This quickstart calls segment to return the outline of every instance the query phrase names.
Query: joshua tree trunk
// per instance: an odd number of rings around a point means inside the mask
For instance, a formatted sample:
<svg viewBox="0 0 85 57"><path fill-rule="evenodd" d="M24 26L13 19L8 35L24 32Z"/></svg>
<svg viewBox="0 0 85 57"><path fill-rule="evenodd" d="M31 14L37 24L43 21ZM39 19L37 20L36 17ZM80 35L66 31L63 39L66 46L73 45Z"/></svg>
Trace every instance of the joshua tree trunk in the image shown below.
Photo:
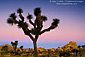
<svg viewBox="0 0 85 57"><path fill-rule="evenodd" d="M38 57L37 47L36 40L33 40L34 50L34 57Z"/></svg>

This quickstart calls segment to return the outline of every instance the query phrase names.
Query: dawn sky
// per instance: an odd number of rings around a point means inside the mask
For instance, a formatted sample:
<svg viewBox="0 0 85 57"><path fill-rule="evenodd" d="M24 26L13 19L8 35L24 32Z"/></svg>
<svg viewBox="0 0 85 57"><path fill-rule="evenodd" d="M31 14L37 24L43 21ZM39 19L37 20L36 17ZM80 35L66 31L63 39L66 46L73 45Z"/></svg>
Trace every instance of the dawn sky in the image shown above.
<svg viewBox="0 0 85 57"><path fill-rule="evenodd" d="M17 10L18 8L22 8L24 12L23 14L25 18L25 22L26 21L28 22L27 18L26 20L27 12L28 12L33 15L34 17L33 19L34 21L35 17L33 14L34 12L34 8L39 7L40 7L42 12L40 13L43 15L47 16L48 20L44 23L44 28L46 28L50 26L52 22L53 17L54 18L56 18L60 19L60 21L59 26L55 29L49 32L47 32L40 36L38 40L38 47L51 48L57 48L58 46L62 46L69 42L70 41L75 41L79 44L77 45L81 44L81 45L85 44L85 3L83 2L84 3L80 3L77 5L57 5L54 3L50 2L50 0L0 0L0 45L4 44L8 44L6 43L10 44L12 40L13 41L17 40L19 41L19 45L23 45L26 48L33 48L32 43L32 42L28 36L24 35L23 31L20 29L15 25L12 26L8 24L7 23L6 21L10 14L15 12L18 17ZM30 27L31 27L30 23L29 26Z"/></svg>

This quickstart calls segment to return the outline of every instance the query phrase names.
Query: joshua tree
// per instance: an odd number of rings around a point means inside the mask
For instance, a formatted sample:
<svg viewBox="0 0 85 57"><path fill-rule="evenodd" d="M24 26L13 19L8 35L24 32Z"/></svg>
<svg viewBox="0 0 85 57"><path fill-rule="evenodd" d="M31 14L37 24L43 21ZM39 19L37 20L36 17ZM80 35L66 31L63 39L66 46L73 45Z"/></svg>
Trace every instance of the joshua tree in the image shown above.
<svg viewBox="0 0 85 57"><path fill-rule="evenodd" d="M18 44L18 41L14 41L16 42L12 42L11 41L12 47L13 45L15 52Z"/></svg>
<svg viewBox="0 0 85 57"><path fill-rule="evenodd" d="M43 21L44 23L47 19L47 17L46 16L42 16L41 13L41 9L39 8L35 8L34 10L34 14L36 18L34 22L32 20L33 16L32 15L28 13L27 19L28 19L30 24L34 26L32 27L34 28L30 29L27 22L25 22L25 20L23 19L25 19L23 15L22 16L23 11L20 7L18 10L17 8L17 13L18 13L20 18L18 21L16 17L18 17L14 14L16 13L12 13L7 20L7 23L11 24L14 25L12 24L17 24L17 26L23 30L24 34L30 37L33 42L34 48L34 57L38 57L37 48L37 43L36 45L37 39L38 39L40 35L53 29L57 27L59 22L59 19L56 18L52 20L54 21L50 24L52 25L50 26L46 29L42 30L43 26Z"/></svg>

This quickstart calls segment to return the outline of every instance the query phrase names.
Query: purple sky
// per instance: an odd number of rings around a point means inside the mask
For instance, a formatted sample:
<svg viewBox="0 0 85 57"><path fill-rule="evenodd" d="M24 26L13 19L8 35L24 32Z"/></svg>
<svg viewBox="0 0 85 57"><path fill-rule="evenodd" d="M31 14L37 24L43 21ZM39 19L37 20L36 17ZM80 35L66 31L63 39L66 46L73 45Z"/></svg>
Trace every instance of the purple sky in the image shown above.
<svg viewBox="0 0 85 57"><path fill-rule="evenodd" d="M12 26L10 26L10 25L6 23L6 21L10 14L14 12L17 14L15 15L19 15L17 13L17 9L20 8L22 8L24 12L23 15L26 16L27 16L27 12L31 13L32 15L34 11L34 8L39 7L40 7L42 11L42 15L44 15L48 17L48 21L45 23L44 24L44 28L45 28L49 27L52 22L53 17L54 18L56 18L60 19L60 23L58 27L55 29L49 32L45 33L39 37L38 42L38 46L40 46L46 48L50 48L54 47L55 48L59 46L63 46L64 43L64 45L70 41L75 41L79 44L77 45L82 44L80 45L85 44L85 3L80 3L77 5L57 5L54 3L50 3L49 1L51 0L0 0L0 45L8 43L9 45L11 41L13 41L17 40L21 43L18 45L22 45L26 48L31 47L32 49L32 42L28 36L24 35L24 34L21 29L19 29L16 25ZM30 43L29 45L26 43ZM27 22L27 19L26 20Z"/></svg>

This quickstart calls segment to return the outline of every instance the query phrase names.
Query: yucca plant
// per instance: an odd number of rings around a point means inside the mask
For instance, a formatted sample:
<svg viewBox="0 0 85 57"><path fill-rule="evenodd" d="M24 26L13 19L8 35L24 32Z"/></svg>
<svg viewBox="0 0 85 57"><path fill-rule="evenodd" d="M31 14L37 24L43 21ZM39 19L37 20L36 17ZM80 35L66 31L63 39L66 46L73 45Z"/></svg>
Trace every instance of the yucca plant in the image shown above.
<svg viewBox="0 0 85 57"><path fill-rule="evenodd" d="M16 18L15 12L14 14L13 12L7 20L8 25L9 24L13 24L11 25L16 24L17 24L17 26L23 30L24 34L30 37L33 42L34 48L34 57L38 57L37 46L36 41L37 43L37 40L41 34L42 34L56 28L57 27L59 23L59 19L55 18L54 20L53 18L53 21L50 26L46 29L42 30L43 26L43 22L47 21L47 17L46 16L42 16L41 13L41 8L35 8L34 10L34 14L36 18L35 17L34 23L32 20L33 16L32 15L28 13L27 18L28 19L30 24L34 26L33 27L32 29L29 29L28 23L23 20L25 19L22 14L23 12L24 11L20 8L18 10L17 8L17 13L18 13L20 18L18 21Z"/></svg>

